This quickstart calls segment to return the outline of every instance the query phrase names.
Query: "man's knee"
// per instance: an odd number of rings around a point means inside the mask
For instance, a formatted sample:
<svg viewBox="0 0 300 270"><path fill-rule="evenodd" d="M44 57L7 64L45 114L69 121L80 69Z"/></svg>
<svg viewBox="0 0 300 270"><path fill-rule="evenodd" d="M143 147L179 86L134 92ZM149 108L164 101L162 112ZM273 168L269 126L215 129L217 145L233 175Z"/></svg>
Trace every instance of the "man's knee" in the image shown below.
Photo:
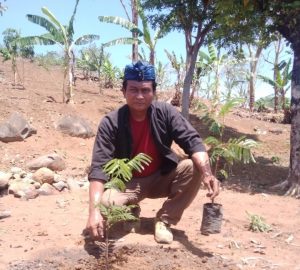
<svg viewBox="0 0 300 270"><path fill-rule="evenodd" d="M200 176L198 169L195 166L192 160L190 159L186 159L181 161L180 161L178 165L178 169L184 174L189 174L191 177L196 176Z"/></svg>
<svg viewBox="0 0 300 270"><path fill-rule="evenodd" d="M120 205L118 198L120 194L121 193L117 190L113 189L108 189L106 190L105 190L102 196L101 200L101 204L102 204L106 207L108 207L112 205Z"/></svg>

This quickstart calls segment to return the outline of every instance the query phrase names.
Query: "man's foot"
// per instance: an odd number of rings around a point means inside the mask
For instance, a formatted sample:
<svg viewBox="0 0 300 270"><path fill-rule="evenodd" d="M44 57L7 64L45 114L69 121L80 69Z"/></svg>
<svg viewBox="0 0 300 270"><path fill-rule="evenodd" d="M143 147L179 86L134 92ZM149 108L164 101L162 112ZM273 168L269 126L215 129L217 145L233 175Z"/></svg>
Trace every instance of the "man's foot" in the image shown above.
<svg viewBox="0 0 300 270"><path fill-rule="evenodd" d="M173 240L173 235L169 225L160 220L156 220L155 225L155 239L157 243L171 244Z"/></svg>
<svg viewBox="0 0 300 270"><path fill-rule="evenodd" d="M127 233L138 233L140 231L141 227L141 222L139 218L138 220L132 221L125 221L123 224L123 230Z"/></svg>

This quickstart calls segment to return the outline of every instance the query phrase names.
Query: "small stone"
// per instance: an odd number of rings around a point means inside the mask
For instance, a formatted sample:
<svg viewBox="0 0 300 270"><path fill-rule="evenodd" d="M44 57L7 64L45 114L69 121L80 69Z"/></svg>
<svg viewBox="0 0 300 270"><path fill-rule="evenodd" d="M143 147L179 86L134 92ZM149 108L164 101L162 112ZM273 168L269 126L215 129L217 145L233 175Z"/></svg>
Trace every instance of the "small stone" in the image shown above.
<svg viewBox="0 0 300 270"><path fill-rule="evenodd" d="M0 190L3 189L5 189L8 185L9 179L10 179L12 175L11 173L7 173L0 171Z"/></svg>
<svg viewBox="0 0 300 270"><path fill-rule="evenodd" d="M52 195L57 194L57 190L51 185L47 183L45 183L38 189L38 193L41 195Z"/></svg>
<svg viewBox="0 0 300 270"><path fill-rule="evenodd" d="M36 181L42 184L46 183L51 184L54 182L54 173L53 171L49 169L44 167L39 169L34 173L32 178Z"/></svg>
<svg viewBox="0 0 300 270"><path fill-rule="evenodd" d="M11 173L14 174L20 174L24 171L20 168L18 167L12 167L11 169Z"/></svg>
<svg viewBox="0 0 300 270"><path fill-rule="evenodd" d="M9 211L0 211L0 219L3 219L11 216L11 212Z"/></svg>
<svg viewBox="0 0 300 270"><path fill-rule="evenodd" d="M53 184L53 185L58 191L62 191L63 189L68 187L68 186L64 181L60 181L58 182Z"/></svg>
<svg viewBox="0 0 300 270"><path fill-rule="evenodd" d="M68 178L67 181L68 186L71 192L72 191L76 191L80 190L80 187L76 180L72 178Z"/></svg>

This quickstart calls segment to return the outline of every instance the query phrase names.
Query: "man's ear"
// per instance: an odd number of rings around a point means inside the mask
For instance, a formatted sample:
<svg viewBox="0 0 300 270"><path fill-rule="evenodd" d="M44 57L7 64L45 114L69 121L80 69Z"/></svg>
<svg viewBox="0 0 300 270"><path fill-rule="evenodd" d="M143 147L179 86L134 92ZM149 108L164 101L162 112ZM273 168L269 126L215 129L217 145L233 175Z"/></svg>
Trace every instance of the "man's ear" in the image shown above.
<svg viewBox="0 0 300 270"><path fill-rule="evenodd" d="M125 94L126 90L127 89L123 88L121 90L123 94L124 98L125 96Z"/></svg>

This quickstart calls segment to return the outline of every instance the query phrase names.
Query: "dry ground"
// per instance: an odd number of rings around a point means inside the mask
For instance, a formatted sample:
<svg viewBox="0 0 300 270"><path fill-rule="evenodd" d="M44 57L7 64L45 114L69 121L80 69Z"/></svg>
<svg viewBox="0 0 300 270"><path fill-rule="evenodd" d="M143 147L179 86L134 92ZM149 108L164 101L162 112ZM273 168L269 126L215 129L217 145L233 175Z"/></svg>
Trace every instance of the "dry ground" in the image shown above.
<svg viewBox="0 0 300 270"><path fill-rule="evenodd" d="M261 145L254 151L258 163L247 166L236 166L230 179L225 182L217 202L222 203L224 210L224 220L221 233L208 236L200 235L200 228L203 204L208 202L202 189L192 204L186 211L181 221L174 229L175 241L169 246L156 244L153 238L153 219L163 200L146 200L142 202L142 232L137 234L124 234L117 227L112 236L111 266L117 269L287 269L300 270L300 200L285 197L270 191L270 186L279 182L287 176L287 170L289 154L289 126L261 121L251 118L240 117L233 114L226 118L227 136L244 135L256 139ZM118 90L106 90L99 96L97 84L78 80L75 92L75 105L66 105L61 103L62 72L58 67L47 71L33 63L24 64L24 88L11 86L12 76L9 65L5 63L0 63L0 122L4 121L12 111L21 112L39 132L23 141L5 144L0 142L0 170L8 171L13 165L25 169L26 162L34 157L55 151L64 157L68 168L61 173L65 176L85 177L85 171L90 162L93 139L75 138L63 135L54 129L54 123L63 115L75 113L89 120L94 130L104 114L121 105L124 101ZM25 201L9 196L0 196L0 210L8 210L12 213L11 217L0 220L0 269L103 269L103 243L93 244L86 242L81 234L87 220L88 194L85 189L77 193L67 193ZM245 211L263 216L272 227L272 231L265 233L255 233L248 230L249 221ZM191 122L204 138L207 134L205 128L196 115L192 115ZM19 67L23 78L22 63ZM266 134L258 134L258 131L266 131ZM280 162L273 164L274 157Z"/></svg>

